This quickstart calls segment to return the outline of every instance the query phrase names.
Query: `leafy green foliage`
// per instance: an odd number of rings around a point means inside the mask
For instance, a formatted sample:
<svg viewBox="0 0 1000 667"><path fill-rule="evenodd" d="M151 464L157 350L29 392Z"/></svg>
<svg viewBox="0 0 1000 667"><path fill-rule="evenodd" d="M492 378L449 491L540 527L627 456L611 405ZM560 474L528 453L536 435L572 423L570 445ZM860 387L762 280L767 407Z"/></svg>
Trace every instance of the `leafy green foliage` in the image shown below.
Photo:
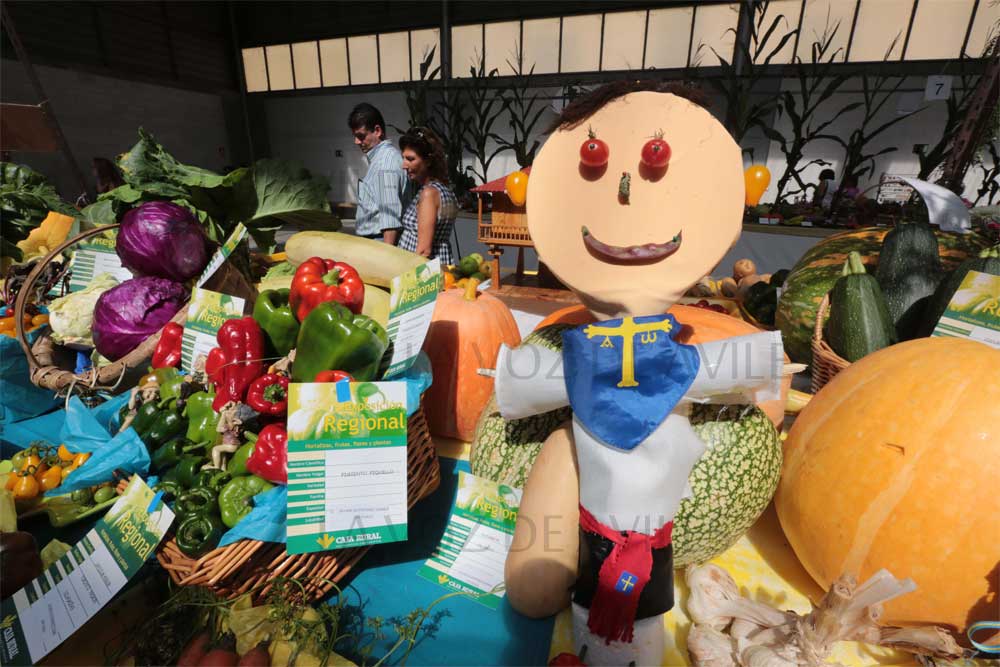
<svg viewBox="0 0 1000 667"><path fill-rule="evenodd" d="M178 162L148 133L141 129L139 143L117 160L126 184L102 195L97 202L82 211L83 219L94 224L113 224L127 209L145 201L168 200L190 209L205 226L209 239L222 243L239 223L243 223L258 246L265 251L274 247L274 233L285 224L322 227L327 230L339 230L339 221L331 211L326 195L329 185L325 179L313 175L299 164L283 160L261 159L252 168L239 168L225 175Z"/></svg>
<svg viewBox="0 0 1000 667"><path fill-rule="evenodd" d="M36 228L51 211L75 217L79 216L76 209L62 201L54 187L46 181L44 177L28 167L8 162L0 162L0 255L19 262L22 258L22 251L16 246L17 242L26 238L32 229Z"/></svg>
<svg viewBox="0 0 1000 667"><path fill-rule="evenodd" d="M487 143L494 138L493 126L505 110L504 98L491 84L493 79L499 76L497 68L486 71L485 56L481 54L477 65L469 66L470 77L467 88L468 104L464 108L470 112L465 129L464 142L464 149L472 154L479 165L479 171L473 166L468 168L481 183L486 183L490 164L497 155L505 150L504 146L495 147L491 152Z"/></svg>
<svg viewBox="0 0 1000 667"><path fill-rule="evenodd" d="M517 55L515 64L508 59L507 63L517 74L516 78L501 94L509 119L508 123L511 129L512 139L508 140L498 135L493 135L494 140L505 150L512 150L520 167L526 167L531 165L540 143L534 128L548 107L544 102L540 102L540 93L531 94L534 65L525 74L524 69L523 56ZM532 140L532 134L537 137Z"/></svg>

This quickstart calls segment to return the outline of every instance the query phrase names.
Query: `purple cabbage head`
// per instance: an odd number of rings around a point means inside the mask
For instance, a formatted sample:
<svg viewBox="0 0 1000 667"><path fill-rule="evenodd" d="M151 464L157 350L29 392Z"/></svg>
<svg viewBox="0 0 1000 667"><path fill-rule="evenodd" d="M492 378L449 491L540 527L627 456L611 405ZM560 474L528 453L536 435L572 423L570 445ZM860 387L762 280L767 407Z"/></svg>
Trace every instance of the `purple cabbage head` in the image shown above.
<svg viewBox="0 0 1000 667"><path fill-rule="evenodd" d="M202 226L189 210L176 204L158 201L144 203L128 212L123 216L118 234L116 249L123 265L135 274L141 276L153 276L183 282L197 276L209 262L209 242Z"/></svg>
<svg viewBox="0 0 1000 667"><path fill-rule="evenodd" d="M184 307L189 297L188 290L183 284L162 278L146 276L128 280L102 294L96 303L92 328L94 344L99 353L110 360L116 361L133 350L149 337L157 332Z"/></svg>

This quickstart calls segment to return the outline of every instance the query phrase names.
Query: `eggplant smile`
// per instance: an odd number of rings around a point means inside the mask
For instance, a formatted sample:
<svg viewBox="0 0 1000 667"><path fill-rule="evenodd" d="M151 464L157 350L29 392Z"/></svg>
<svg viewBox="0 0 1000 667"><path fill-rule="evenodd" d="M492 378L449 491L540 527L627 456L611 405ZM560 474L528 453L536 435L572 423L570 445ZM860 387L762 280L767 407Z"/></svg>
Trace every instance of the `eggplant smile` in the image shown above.
<svg viewBox="0 0 1000 667"><path fill-rule="evenodd" d="M682 236L680 231L670 242L625 246L616 246L607 244L599 240L590 233L586 226L582 226L582 232L584 243L590 253L600 260L608 263L619 264L648 264L657 262L675 253L681 245Z"/></svg>

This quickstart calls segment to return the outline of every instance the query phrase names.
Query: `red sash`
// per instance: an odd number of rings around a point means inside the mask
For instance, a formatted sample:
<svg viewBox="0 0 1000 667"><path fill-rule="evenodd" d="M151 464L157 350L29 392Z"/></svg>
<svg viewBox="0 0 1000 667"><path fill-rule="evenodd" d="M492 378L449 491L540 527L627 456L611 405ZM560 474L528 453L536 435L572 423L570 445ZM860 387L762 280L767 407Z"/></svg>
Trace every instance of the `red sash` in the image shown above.
<svg viewBox="0 0 1000 667"><path fill-rule="evenodd" d="M599 570L597 590L591 602L588 620L588 629L594 634L605 639L607 645L612 641L632 642L635 617L640 595L649 580L652 566L652 550L665 547L671 544L672 522L668 522L652 535L631 531L616 531L602 524L581 505L580 510L580 524L582 529L611 541L615 545Z"/></svg>

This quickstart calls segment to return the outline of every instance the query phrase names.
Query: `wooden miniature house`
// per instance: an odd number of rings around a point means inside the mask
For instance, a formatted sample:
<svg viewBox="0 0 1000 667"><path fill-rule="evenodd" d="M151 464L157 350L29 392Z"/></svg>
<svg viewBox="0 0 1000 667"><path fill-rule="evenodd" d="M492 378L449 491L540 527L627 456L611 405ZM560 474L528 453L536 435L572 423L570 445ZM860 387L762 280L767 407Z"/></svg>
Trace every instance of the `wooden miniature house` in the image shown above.
<svg viewBox="0 0 1000 667"><path fill-rule="evenodd" d="M478 202L478 240L488 247L488 251L492 259L492 287L500 288L500 258L506 247L517 247L517 259L515 273L515 282L520 282L524 275L524 248L533 246L527 225L527 215L525 206L516 206L505 193L506 176L475 187L471 191L477 194ZM487 193L492 196L492 208L489 221L483 221L484 197ZM530 167L526 167L523 171L530 174Z"/></svg>

